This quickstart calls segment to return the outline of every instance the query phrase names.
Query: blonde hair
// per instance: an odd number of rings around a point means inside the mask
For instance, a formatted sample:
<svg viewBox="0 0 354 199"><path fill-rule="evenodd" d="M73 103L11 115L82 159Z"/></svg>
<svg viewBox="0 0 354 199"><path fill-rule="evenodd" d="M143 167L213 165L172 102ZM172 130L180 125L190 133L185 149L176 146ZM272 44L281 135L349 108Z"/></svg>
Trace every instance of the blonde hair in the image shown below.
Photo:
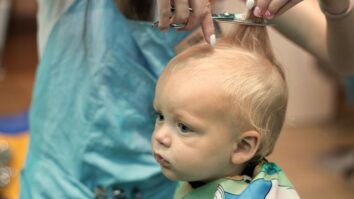
<svg viewBox="0 0 354 199"><path fill-rule="evenodd" d="M218 40L217 45L213 48L206 44L199 44L188 49L175 57L169 64L167 70L172 72L184 68L195 70L195 73L202 69L221 71L224 90L231 107L233 111L232 115L237 126L234 131L243 132L249 130L255 130L261 134L261 142L257 153L254 159L260 159L270 154L273 149L284 122L287 107L288 95L288 90L284 74L282 69L273 56L266 28L262 27L240 25L224 38ZM194 59L193 65L187 64L188 59Z"/></svg>

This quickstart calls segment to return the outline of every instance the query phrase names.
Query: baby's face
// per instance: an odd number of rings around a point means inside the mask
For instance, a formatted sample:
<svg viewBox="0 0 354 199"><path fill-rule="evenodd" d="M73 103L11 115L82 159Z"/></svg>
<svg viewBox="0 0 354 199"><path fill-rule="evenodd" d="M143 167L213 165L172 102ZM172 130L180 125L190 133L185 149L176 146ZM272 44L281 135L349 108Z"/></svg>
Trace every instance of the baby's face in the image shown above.
<svg viewBox="0 0 354 199"><path fill-rule="evenodd" d="M235 168L231 161L231 155L236 145L236 138L235 134L232 130L230 116L225 97L221 88L221 83L212 75L204 71L199 72L197 77L187 69L183 69L172 74L164 73L157 85L154 103L154 107L157 114L155 128L152 139L152 146L155 157L157 161L160 165L164 175L173 180L196 181L207 181L226 176L231 174Z"/></svg>

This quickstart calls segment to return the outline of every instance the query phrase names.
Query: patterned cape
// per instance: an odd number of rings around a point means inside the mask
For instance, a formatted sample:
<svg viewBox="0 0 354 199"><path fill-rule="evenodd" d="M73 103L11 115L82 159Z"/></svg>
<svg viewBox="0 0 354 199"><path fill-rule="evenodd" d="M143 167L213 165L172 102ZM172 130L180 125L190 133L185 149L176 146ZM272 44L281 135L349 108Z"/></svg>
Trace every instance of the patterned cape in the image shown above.
<svg viewBox="0 0 354 199"><path fill-rule="evenodd" d="M246 199L298 199L300 198L293 186L284 173L275 163L268 162L264 162L256 166L253 179L247 176L238 176L228 177L216 180L194 189L188 182L180 182L175 194L175 199Z"/></svg>

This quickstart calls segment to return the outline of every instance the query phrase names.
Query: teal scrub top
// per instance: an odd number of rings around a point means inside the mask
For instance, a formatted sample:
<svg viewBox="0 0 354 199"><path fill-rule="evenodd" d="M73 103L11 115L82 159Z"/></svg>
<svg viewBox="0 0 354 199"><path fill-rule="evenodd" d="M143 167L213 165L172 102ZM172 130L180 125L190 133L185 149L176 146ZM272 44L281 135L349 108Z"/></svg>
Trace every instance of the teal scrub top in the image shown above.
<svg viewBox="0 0 354 199"><path fill-rule="evenodd" d="M124 184L135 183L142 189L143 198L168 198L173 195L174 184L162 177L159 167L151 154L150 141L154 125L155 115L152 106L155 84L158 76L170 59L175 56L174 47L189 33L178 33L172 30L164 33L152 27L150 23L128 21L118 11L113 0L73 0L65 1L62 12L56 11L57 1L39 0L40 11L38 16L39 28L45 33L40 35L41 59L37 71L32 106L30 112L30 144L25 166L21 173L21 198L81 198L93 198L96 186L108 187L114 184ZM45 17L58 17L54 21Z"/></svg>

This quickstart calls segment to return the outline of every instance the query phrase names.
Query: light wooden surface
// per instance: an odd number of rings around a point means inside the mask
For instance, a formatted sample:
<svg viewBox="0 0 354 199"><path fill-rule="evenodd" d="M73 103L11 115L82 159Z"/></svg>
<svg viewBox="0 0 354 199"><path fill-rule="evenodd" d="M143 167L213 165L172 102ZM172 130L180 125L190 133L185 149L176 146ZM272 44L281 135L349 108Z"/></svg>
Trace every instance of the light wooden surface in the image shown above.
<svg viewBox="0 0 354 199"><path fill-rule="evenodd" d="M290 179L303 199L313 199L317 198L326 199L332 199L336 198L341 199L354 199L354 183L351 183L344 178L341 172L335 170L328 166L327 157L328 155L339 148L346 147L354 147L354 125L345 127L343 124L334 123L298 128L285 128L282 133L279 139L275 150L269 159L272 161L277 162L287 174ZM331 165L339 166L334 162L330 162Z"/></svg>

